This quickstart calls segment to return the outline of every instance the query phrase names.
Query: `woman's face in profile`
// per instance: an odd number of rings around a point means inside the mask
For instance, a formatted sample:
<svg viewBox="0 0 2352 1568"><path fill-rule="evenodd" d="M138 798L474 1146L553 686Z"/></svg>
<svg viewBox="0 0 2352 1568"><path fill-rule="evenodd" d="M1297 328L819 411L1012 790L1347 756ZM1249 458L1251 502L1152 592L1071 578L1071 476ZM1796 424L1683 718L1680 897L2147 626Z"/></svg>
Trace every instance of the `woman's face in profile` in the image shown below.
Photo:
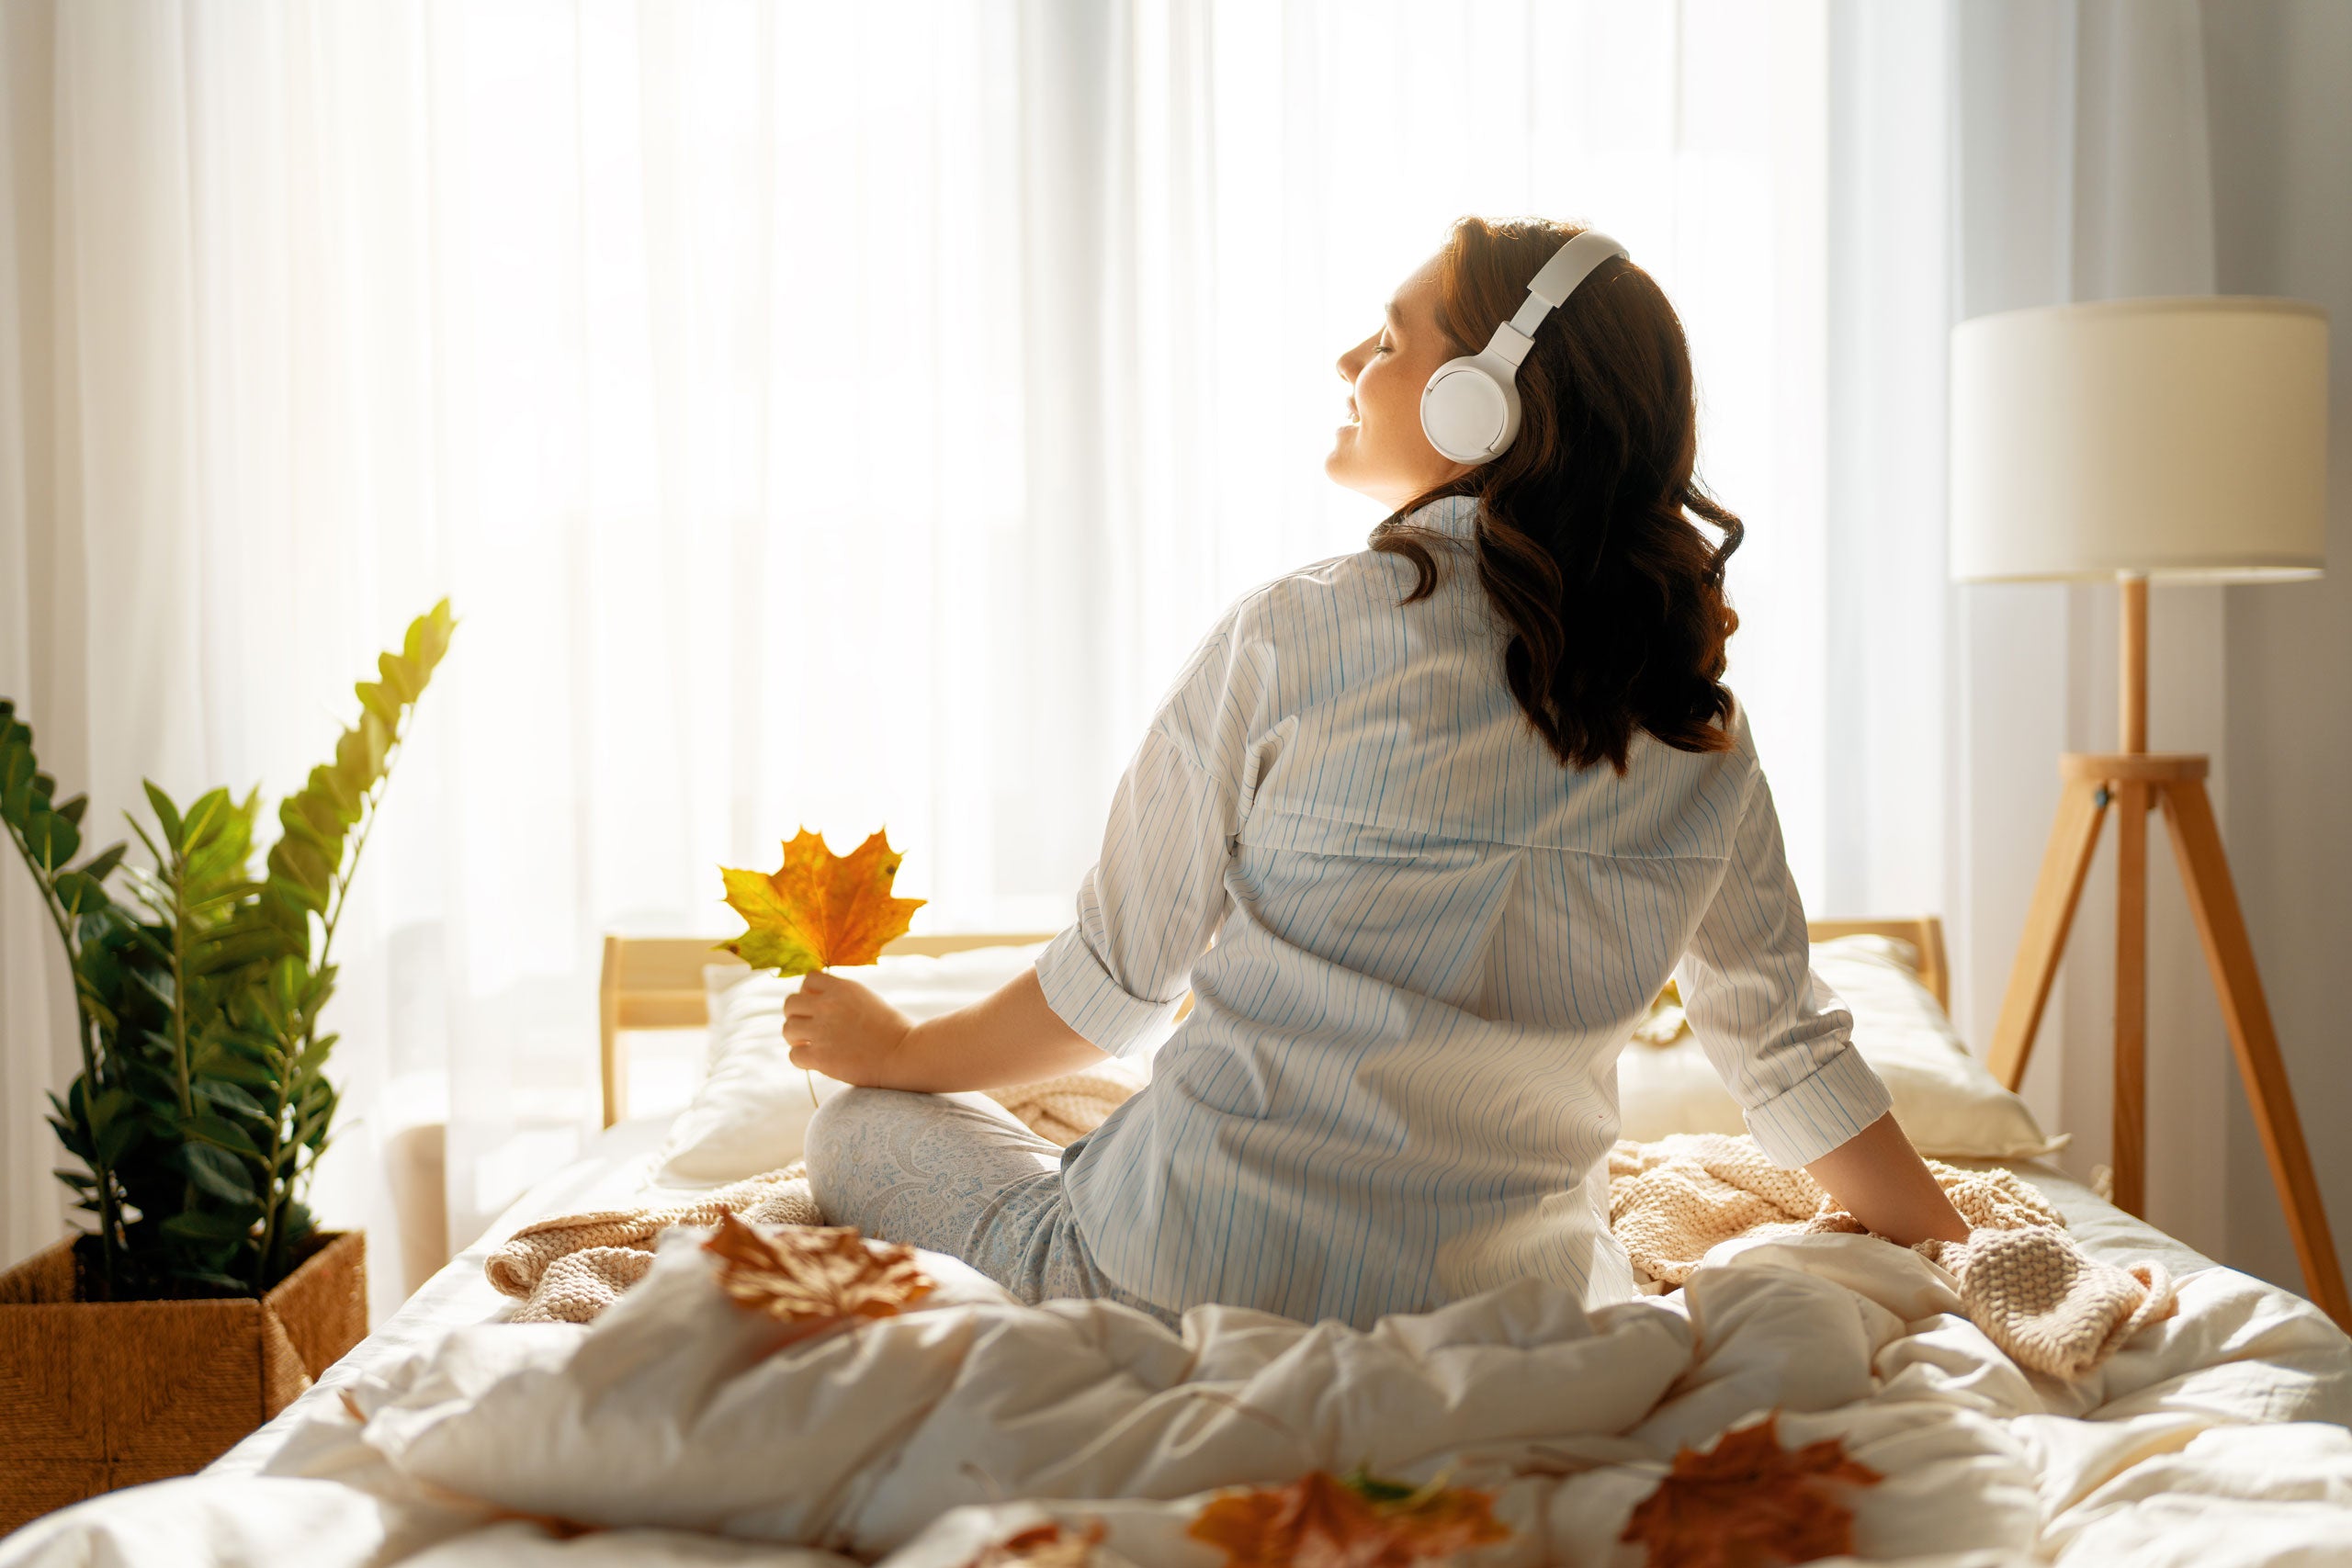
<svg viewBox="0 0 2352 1568"><path fill-rule="evenodd" d="M1437 322L1437 258L1433 256L1405 280L1389 301L1380 328L1340 355L1336 367L1349 385L1348 421L1340 426L1324 467L1330 479L1394 510L1470 469L1441 455L1424 434L1419 417L1419 399L1429 378L1442 364L1464 352L1448 340Z"/></svg>

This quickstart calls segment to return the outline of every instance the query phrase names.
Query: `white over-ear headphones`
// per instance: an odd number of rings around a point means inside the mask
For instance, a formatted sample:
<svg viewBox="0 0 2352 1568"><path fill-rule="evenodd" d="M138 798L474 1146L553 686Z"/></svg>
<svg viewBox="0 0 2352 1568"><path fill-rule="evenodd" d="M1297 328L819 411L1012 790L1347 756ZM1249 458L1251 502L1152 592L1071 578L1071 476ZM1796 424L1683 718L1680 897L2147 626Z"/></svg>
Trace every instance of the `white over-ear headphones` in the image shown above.
<svg viewBox="0 0 2352 1568"><path fill-rule="evenodd" d="M1515 386L1515 372L1532 347L1532 334L1547 315L1568 299L1578 285L1605 260L1628 254L1623 246L1606 235L1589 229L1571 239L1552 256L1530 282L1527 299L1513 317L1498 327L1484 351L1449 361L1431 375L1421 397L1420 416L1425 434L1441 454L1457 463L1478 465L1501 455L1514 440L1521 424L1521 400Z"/></svg>

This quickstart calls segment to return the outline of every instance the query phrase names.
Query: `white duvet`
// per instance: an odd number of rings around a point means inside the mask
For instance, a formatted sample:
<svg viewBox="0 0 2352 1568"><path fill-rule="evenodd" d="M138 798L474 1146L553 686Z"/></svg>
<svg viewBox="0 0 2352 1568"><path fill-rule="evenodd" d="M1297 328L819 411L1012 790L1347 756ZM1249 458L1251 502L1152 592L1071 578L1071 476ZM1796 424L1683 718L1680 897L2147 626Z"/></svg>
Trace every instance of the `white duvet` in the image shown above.
<svg viewBox="0 0 2352 1568"><path fill-rule="evenodd" d="M1860 1554L1899 1561L2199 1563L2352 1561L2352 1346L2309 1304L2226 1269L2188 1274L2175 1317L2149 1327L2085 1382L2064 1386L2024 1375L1960 1314L1948 1277L1913 1254L1864 1236L1828 1235L1721 1247L1681 1291L1587 1314L1558 1290L1531 1280L1365 1332L1215 1306L1193 1311L1180 1334L1106 1303L1018 1304L953 1259L925 1258L944 1287L923 1308L761 1356L762 1323L724 1298L693 1233L673 1233L647 1280L593 1326L478 1325L349 1385L294 1431L260 1476L200 1476L123 1492L51 1517L0 1547L0 1567L258 1563L339 1568L875 1562L955 1568L1041 1517L1107 1529L1101 1562L1217 1564L1183 1529L1216 1490L1366 1465L1384 1476L1488 1488L1512 1537L1464 1561L1527 1564L1639 1562L1617 1536L1676 1451L1777 1408L1784 1444L1835 1437L1885 1480L1850 1492Z"/></svg>

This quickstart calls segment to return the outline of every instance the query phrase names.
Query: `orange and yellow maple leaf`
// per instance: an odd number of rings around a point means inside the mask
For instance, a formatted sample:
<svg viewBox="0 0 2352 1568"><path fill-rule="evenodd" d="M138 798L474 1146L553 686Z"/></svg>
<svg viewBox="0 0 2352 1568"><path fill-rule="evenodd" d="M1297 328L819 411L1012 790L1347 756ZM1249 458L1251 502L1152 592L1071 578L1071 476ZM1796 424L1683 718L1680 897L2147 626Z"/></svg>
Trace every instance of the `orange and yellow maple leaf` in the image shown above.
<svg viewBox="0 0 2352 1568"><path fill-rule="evenodd" d="M1206 1504L1186 1530L1189 1536L1226 1552L1226 1568L1402 1568L1424 1559L1446 1558L1475 1546L1509 1538L1510 1530L1492 1517L1492 1494L1436 1484L1420 1488L1378 1480L1360 1472L1343 1478L1317 1470L1289 1484L1218 1496Z"/></svg>
<svg viewBox="0 0 2352 1568"><path fill-rule="evenodd" d="M745 934L722 945L755 968L775 969L786 977L832 966L873 964L888 942L908 931L912 912L927 901L893 897L890 887L903 858L888 845L885 830L877 830L847 857L833 855L821 836L802 829L784 845L782 865L773 874L721 867L728 902L748 923Z"/></svg>
<svg viewBox="0 0 2352 1568"><path fill-rule="evenodd" d="M1825 1482L1866 1486L1879 1482L1880 1473L1847 1457L1840 1440L1832 1438L1789 1451L1778 1443L1776 1414L1749 1427L1724 1434L1709 1453L1680 1448L1667 1478L1633 1513L1620 1540L1644 1545L1649 1568L1760 1568L1764 1564L1800 1563L1852 1552L1852 1512L1826 1490Z"/></svg>

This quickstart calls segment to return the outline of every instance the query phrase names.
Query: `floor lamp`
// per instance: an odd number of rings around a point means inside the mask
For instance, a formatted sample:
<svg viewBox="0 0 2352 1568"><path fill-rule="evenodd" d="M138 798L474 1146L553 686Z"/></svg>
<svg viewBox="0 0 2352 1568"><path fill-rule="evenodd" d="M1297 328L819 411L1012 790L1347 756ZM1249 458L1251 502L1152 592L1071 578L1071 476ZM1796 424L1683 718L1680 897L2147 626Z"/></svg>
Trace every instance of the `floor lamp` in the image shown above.
<svg viewBox="0 0 2352 1568"><path fill-rule="evenodd" d="M2326 320L2320 309L2290 300L2210 297L2142 299L2015 311L1971 320L1955 328L1951 344L1951 550L1952 576L1964 581L2115 580L2120 595L2120 745L2117 753L2061 756L2062 797L1989 1050L1989 1069L2014 1090L2021 1079L2105 818L2112 809L2118 828L2113 1160L2116 1203L2137 1214L2144 1202L2147 812L2161 807L2236 1058L2312 1300L2349 1329L2352 1313L2204 780L2206 756L2149 752L2146 743L2146 641L2148 581L2259 581L2316 577L2322 565L2325 511Z"/></svg>

